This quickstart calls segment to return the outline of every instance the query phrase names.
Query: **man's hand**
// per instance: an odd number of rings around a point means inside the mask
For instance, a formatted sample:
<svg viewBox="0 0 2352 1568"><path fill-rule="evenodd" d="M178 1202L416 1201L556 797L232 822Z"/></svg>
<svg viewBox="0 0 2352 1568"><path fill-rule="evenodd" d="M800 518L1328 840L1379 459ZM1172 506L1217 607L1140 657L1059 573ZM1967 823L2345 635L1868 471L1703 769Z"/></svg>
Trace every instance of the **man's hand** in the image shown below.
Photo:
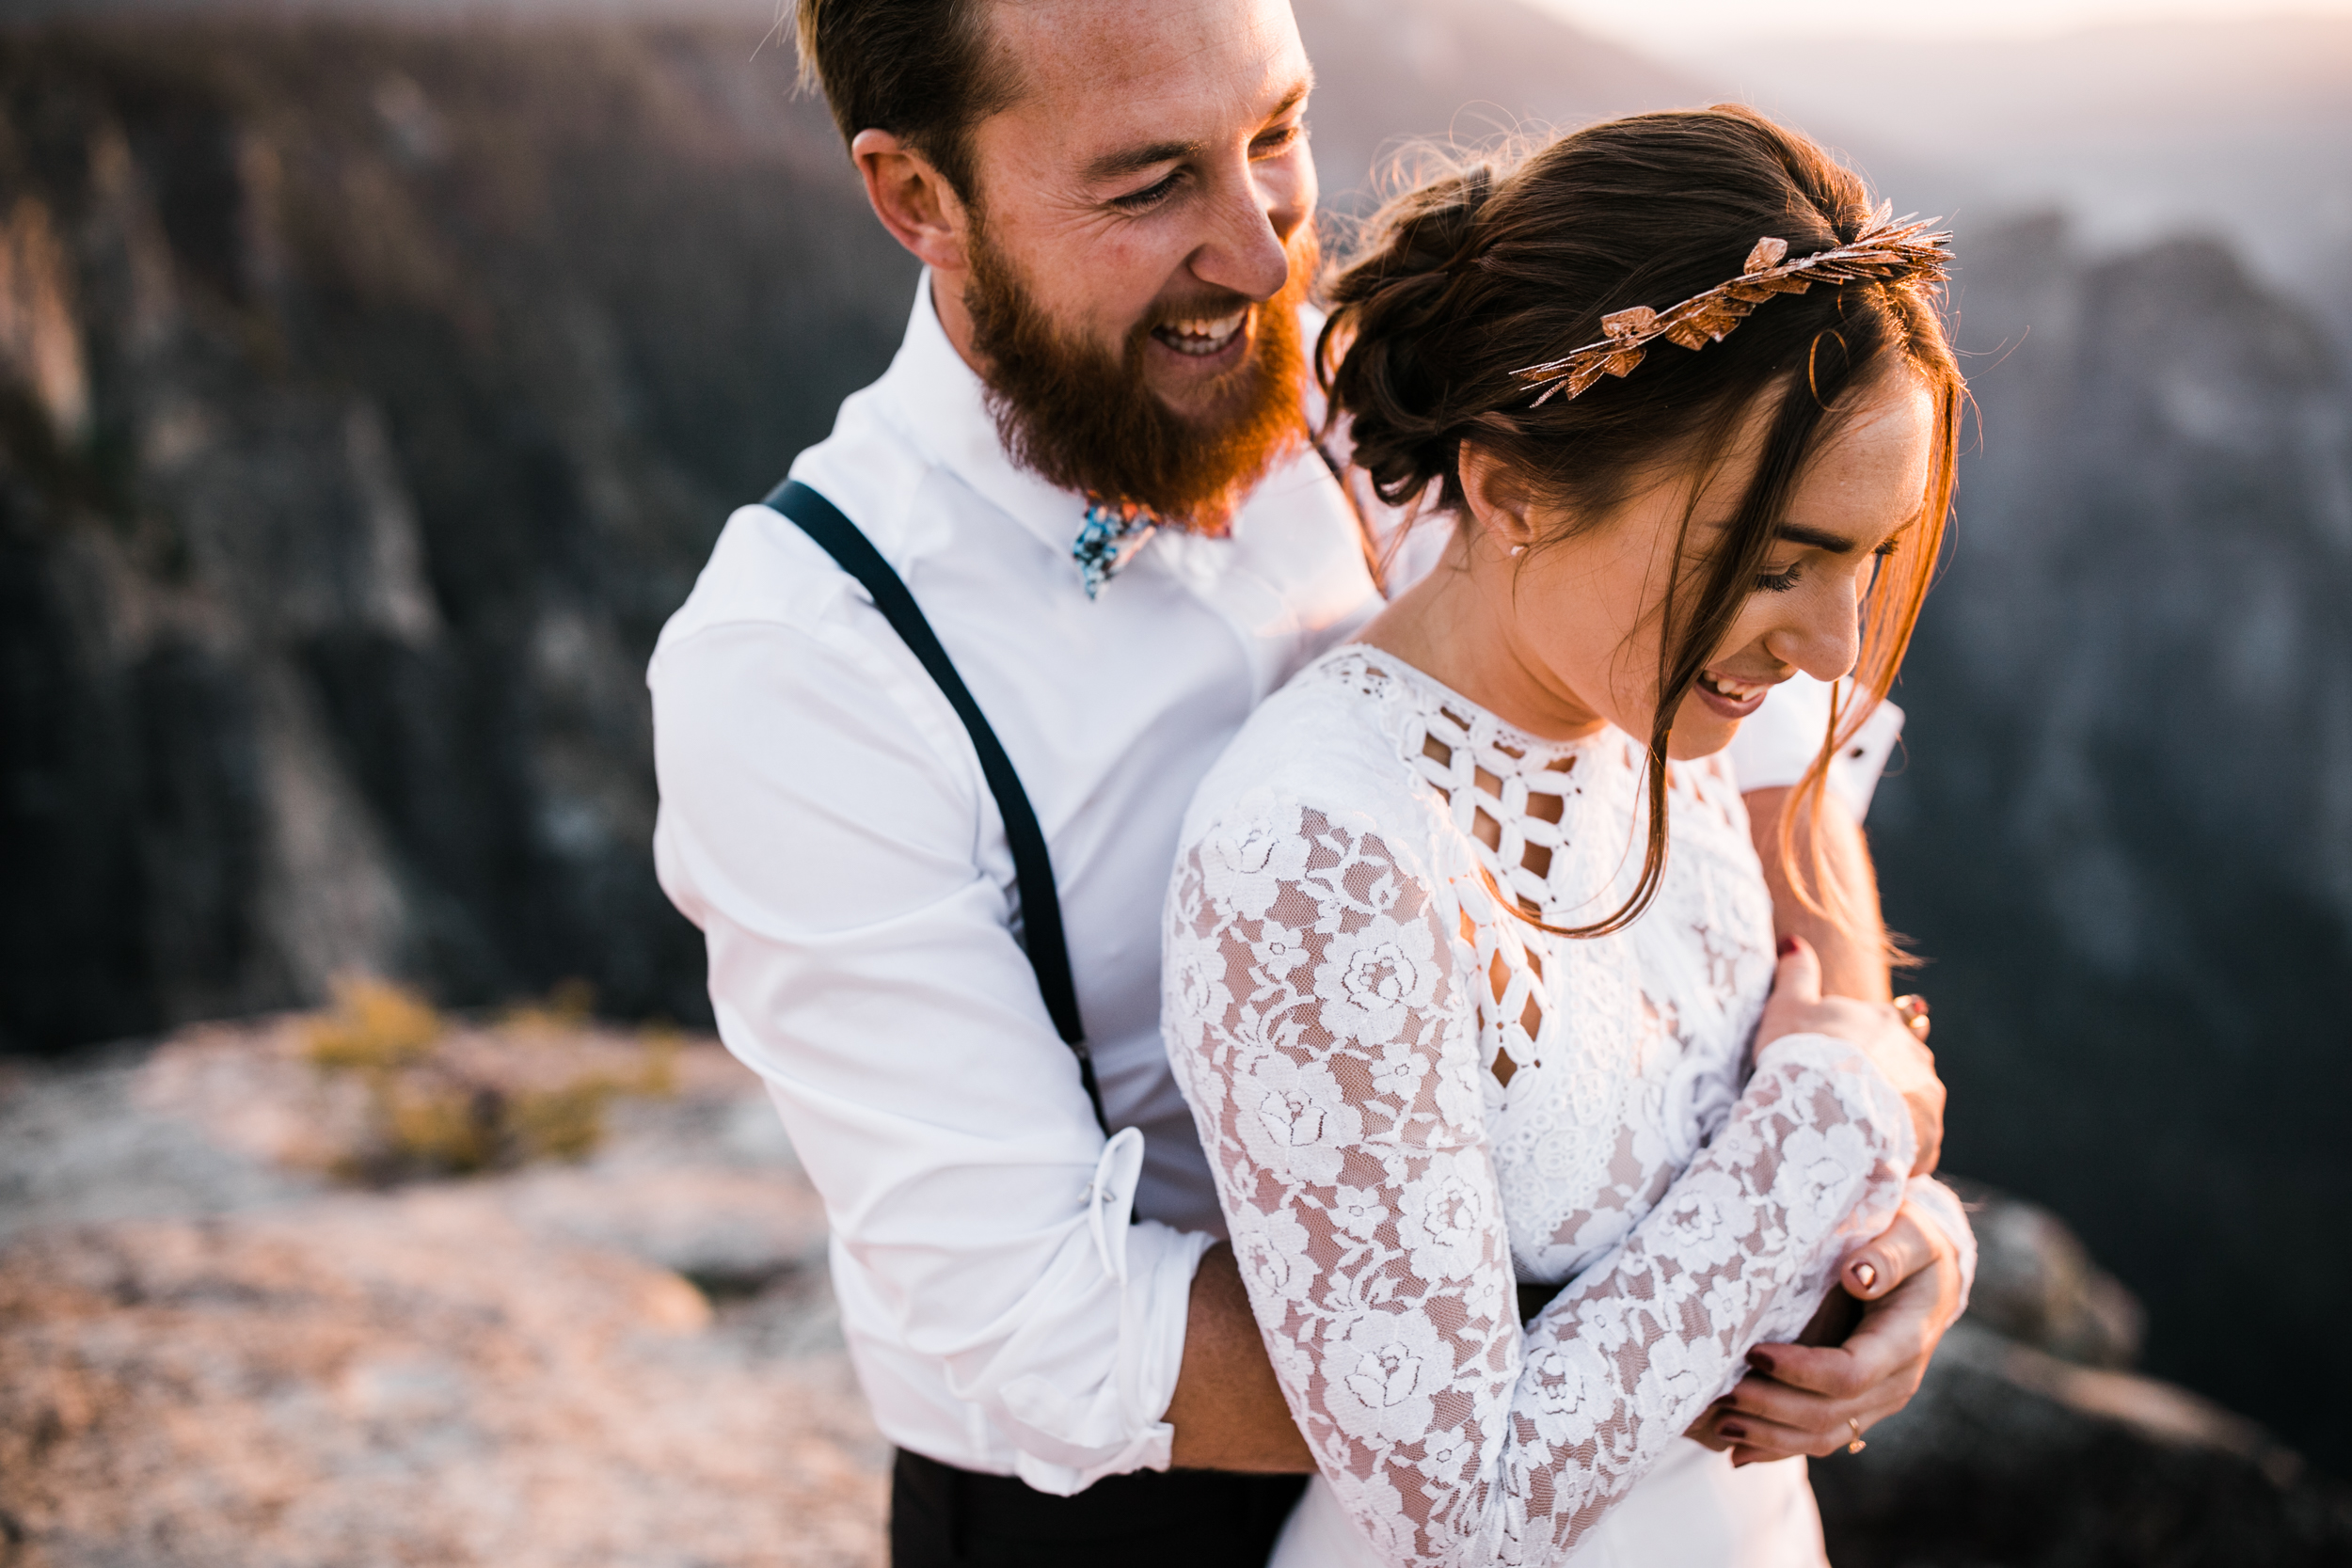
<svg viewBox="0 0 2352 1568"><path fill-rule="evenodd" d="M1296 1428L1273 1370L1229 1243L1219 1242L1204 1255L1193 1280L1179 1381L1165 1418L1173 1427L1172 1465L1176 1467L1265 1473L1311 1473L1316 1465Z"/></svg>
<svg viewBox="0 0 2352 1568"><path fill-rule="evenodd" d="M1806 1455L1820 1457L1835 1454L1905 1404L1915 1391L1961 1297L1959 1260L1942 1231L1906 1206L1887 1230L1849 1259L1840 1275L1842 1291L1862 1303L1860 1324L1842 1345L1824 1347L1786 1344L1759 1345L1748 1357L1755 1370L1691 1429L1688 1435L1715 1450L1731 1452L1735 1465Z"/></svg>

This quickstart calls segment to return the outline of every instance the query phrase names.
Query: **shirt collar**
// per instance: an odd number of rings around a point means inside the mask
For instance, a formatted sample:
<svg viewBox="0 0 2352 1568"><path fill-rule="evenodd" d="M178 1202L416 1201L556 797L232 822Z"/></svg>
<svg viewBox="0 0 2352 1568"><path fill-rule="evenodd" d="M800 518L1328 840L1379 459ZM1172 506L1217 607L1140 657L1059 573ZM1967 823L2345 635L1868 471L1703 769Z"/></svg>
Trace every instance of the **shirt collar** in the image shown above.
<svg viewBox="0 0 2352 1568"><path fill-rule="evenodd" d="M1081 495L1059 488L1015 464L1007 452L986 404L983 383L949 341L932 304L932 274L924 270L904 341L881 383L905 419L908 435L986 500L1006 512L1067 562L1085 519L1087 502Z"/></svg>

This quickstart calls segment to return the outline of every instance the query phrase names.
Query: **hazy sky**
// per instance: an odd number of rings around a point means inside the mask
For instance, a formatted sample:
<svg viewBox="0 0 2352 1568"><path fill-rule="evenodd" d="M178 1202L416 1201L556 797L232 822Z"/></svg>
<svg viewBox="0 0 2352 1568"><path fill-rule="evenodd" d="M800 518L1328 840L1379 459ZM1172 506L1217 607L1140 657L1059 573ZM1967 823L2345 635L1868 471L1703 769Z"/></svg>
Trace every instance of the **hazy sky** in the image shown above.
<svg viewBox="0 0 2352 1568"><path fill-rule="evenodd" d="M1745 36L1851 31L1883 37L1947 37L2045 34L2107 24L2176 20L2236 20L2286 15L2352 17L2352 0L1771 0L1768 5L1750 0L1534 0L1581 24L1656 54L1671 56L1702 39L1710 43Z"/></svg>

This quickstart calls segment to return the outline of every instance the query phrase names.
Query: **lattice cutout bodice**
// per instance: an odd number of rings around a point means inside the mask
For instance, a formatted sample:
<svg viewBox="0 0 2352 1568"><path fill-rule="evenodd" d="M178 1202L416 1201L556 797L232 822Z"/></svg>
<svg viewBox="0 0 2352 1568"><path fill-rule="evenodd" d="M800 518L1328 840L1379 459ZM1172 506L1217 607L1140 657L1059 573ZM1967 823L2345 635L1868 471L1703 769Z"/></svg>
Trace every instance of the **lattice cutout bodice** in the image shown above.
<svg viewBox="0 0 2352 1568"><path fill-rule="evenodd" d="M1381 706L1396 752L1442 804L1457 853L1485 874L1452 878L1459 934L1482 979L1477 1008L1481 1059L1494 1081L1495 1147L1519 1274L1530 1280L1565 1279L1623 1236L1657 1198L1661 1171L1680 1168L1737 1095L1743 1049L1771 982L1771 916L1735 784L1717 759L1669 766L1670 855L1666 878L1648 913L1629 930L1596 939L1557 938L1497 907L1497 890L1527 914L1558 927L1594 923L1617 909L1636 884L1647 816L1642 749L1614 729L1569 743L1532 737L1396 661L1358 647L1331 655L1327 673ZM1628 1180L1628 1153L1642 1173Z"/></svg>

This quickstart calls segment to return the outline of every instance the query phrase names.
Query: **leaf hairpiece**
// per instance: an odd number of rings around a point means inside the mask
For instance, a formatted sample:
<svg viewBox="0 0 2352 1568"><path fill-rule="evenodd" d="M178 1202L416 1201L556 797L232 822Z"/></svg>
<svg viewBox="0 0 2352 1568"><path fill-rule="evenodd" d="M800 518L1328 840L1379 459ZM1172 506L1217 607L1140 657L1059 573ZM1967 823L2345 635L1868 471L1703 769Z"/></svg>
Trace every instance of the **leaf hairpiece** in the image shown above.
<svg viewBox="0 0 2352 1568"><path fill-rule="evenodd" d="M1756 242L1739 277L1660 311L1641 305L1602 317L1603 340L1576 349L1564 357L1511 372L1529 389L1541 388L1532 406L1537 406L1564 390L1569 400L1579 396L1604 374L1625 377L1644 360L1647 345L1659 337L1693 351L1724 339L1756 306L1778 293L1802 293L1814 285L1922 278L1939 281L1947 277L1949 232L1929 232L1935 219L1889 221L1890 204L1880 207L1870 229L1851 244L1787 261L1787 241L1768 235Z"/></svg>

